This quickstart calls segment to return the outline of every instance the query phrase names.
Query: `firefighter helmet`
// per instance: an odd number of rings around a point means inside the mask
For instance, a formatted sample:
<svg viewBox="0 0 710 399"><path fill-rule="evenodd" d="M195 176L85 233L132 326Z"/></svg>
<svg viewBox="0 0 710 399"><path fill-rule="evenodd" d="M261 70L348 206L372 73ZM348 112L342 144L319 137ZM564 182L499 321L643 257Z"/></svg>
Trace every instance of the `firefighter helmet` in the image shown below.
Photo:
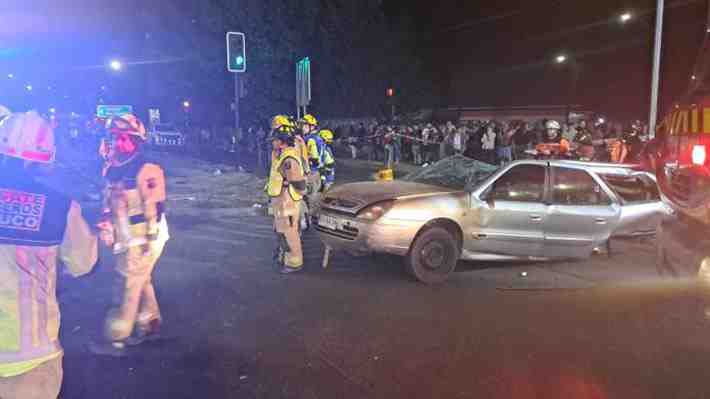
<svg viewBox="0 0 710 399"><path fill-rule="evenodd" d="M11 111L7 108L1 104L0 105L0 121L11 114Z"/></svg>
<svg viewBox="0 0 710 399"><path fill-rule="evenodd" d="M545 122L545 129L551 130L549 129L559 130L557 131L561 130L561 126L559 122L555 120L549 120Z"/></svg>
<svg viewBox="0 0 710 399"><path fill-rule="evenodd" d="M115 116L109 119L106 124L106 128L110 133L118 135L124 133L138 137L142 140L147 140L147 133L144 125L134 114L126 114L119 116Z"/></svg>
<svg viewBox="0 0 710 399"><path fill-rule="evenodd" d="M325 129L320 131L320 136L325 142L329 144L332 143L334 136L333 132L331 130Z"/></svg>
<svg viewBox="0 0 710 399"><path fill-rule="evenodd" d="M56 147L55 146L53 129L49 123L45 120L35 111L31 111L26 113L15 113L11 114L0 121L0 154L29 161L43 163L52 163L55 158Z"/></svg>
<svg viewBox="0 0 710 399"><path fill-rule="evenodd" d="M303 122L309 125L313 126L317 126L318 124L317 119L311 114L306 114L303 118Z"/></svg>
<svg viewBox="0 0 710 399"><path fill-rule="evenodd" d="M281 128L287 128L292 127L292 123L289 118L285 115L283 115L279 114L274 116L271 121L271 127L273 130L277 130Z"/></svg>

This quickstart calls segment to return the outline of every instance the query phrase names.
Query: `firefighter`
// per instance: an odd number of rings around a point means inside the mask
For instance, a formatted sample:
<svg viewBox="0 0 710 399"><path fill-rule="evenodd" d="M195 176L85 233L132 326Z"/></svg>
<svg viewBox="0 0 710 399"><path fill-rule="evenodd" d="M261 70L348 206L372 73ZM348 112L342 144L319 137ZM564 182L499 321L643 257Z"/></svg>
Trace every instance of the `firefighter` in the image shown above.
<svg viewBox="0 0 710 399"><path fill-rule="evenodd" d="M285 115L277 115L272 118L271 129L272 127L271 136L275 133L285 133L293 137L293 146L297 151L302 165L308 165L308 151L307 146L303 138L301 129L298 129L297 125L292 119ZM309 206L305 200L300 202L301 211L300 220L300 225L302 230L308 230L310 226ZM271 154L271 164L273 164L277 157L276 152L272 147ZM307 176L310 172L310 168L305 166L304 172Z"/></svg>
<svg viewBox="0 0 710 399"><path fill-rule="evenodd" d="M335 178L335 158L334 158L332 146L334 134L331 130L325 129L320 131L320 136L324 143L324 148L323 165L320 172L322 183L322 192L326 191L334 184Z"/></svg>
<svg viewBox="0 0 710 399"><path fill-rule="evenodd" d="M542 138L542 142L537 145L536 149L539 155L544 158L562 158L566 157L570 149L570 144L566 139L562 137L560 123L554 120L547 120L544 125L545 129L544 137Z"/></svg>
<svg viewBox="0 0 710 399"><path fill-rule="evenodd" d="M90 272L97 260L97 239L82 216L81 209L77 203L38 181L38 177L55 161L54 134L49 124L35 112L10 114L0 121L0 277L0 382L0 398L46 399L58 397L62 381L62 349L59 340L60 313L56 295L58 259L64 264L72 275L79 276Z"/></svg>
<svg viewBox="0 0 710 399"><path fill-rule="evenodd" d="M161 315L152 280L152 273L169 237L167 222L164 213L164 205L166 198L165 178L161 167L144 159L141 148L147 137L143 123L132 114L111 118L106 124L112 143L105 175L106 184L103 195L103 218L99 226L102 231L101 238L104 244L112 248L115 255L115 267L119 277L121 296L120 306L110 311L105 324L105 342L93 344L92 350L97 354L122 355L127 345L136 345L159 337Z"/></svg>
<svg viewBox="0 0 710 399"><path fill-rule="evenodd" d="M307 176L307 196L308 206L311 210L318 206L320 194L322 191L322 178L321 171L325 166L325 143L319 133L317 120L312 114L306 114L301 121L301 127L306 143L308 150L308 163L305 167L310 168L310 172Z"/></svg>
<svg viewBox="0 0 710 399"><path fill-rule="evenodd" d="M299 221L301 214L301 205L306 187L304 168L300 153L295 146L294 137L284 132L275 131L272 135L272 144L275 157L266 186L266 191L271 200L274 219L274 229L276 233L278 242L275 260L280 272L284 274L300 271L303 266L303 257Z"/></svg>

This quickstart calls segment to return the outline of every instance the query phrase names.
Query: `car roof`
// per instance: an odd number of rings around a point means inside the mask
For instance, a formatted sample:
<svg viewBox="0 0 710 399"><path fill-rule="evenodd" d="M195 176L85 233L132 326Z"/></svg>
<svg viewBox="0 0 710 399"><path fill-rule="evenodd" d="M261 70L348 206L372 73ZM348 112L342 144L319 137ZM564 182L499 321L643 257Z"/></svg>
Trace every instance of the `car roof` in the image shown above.
<svg viewBox="0 0 710 399"><path fill-rule="evenodd" d="M633 169L636 165L630 164L619 164L596 162L590 162L566 160L520 160L513 162L513 165L518 164L529 164L545 166L549 164L552 166L566 167L576 169L581 169L593 172L599 174L610 174L624 176L629 176L644 172Z"/></svg>

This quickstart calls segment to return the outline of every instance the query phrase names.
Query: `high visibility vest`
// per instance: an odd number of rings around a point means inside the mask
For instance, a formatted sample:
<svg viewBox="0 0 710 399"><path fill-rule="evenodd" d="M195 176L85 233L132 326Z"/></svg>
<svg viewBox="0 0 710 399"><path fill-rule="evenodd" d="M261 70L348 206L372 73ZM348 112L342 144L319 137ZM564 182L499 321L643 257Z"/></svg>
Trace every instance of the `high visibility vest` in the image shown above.
<svg viewBox="0 0 710 399"><path fill-rule="evenodd" d="M297 151L297 156L300 161L302 166L305 165L307 166L309 163L309 152L308 147L305 141L301 136L295 135L294 138L295 148ZM310 173L310 168L304 168L304 173Z"/></svg>
<svg viewBox="0 0 710 399"><path fill-rule="evenodd" d="M133 247L144 245L156 240L167 238L167 227L164 220L164 204L166 197L164 174L162 170L158 165L146 162L140 157L124 165L111 167L106 175L107 185L104 192L104 208L110 210L113 227L114 238L113 253L122 253Z"/></svg>
<svg viewBox="0 0 710 399"><path fill-rule="evenodd" d="M296 167L301 169L301 174L303 171L303 164L299 155L299 151L293 147L286 147L281 153L272 163L270 175L266 188L267 194L271 197L277 197L281 195L284 185L288 186L288 190L291 197L294 201L300 201L304 196L288 183L281 172L281 167L284 161L289 158L295 161L297 165Z"/></svg>
<svg viewBox="0 0 710 399"><path fill-rule="evenodd" d="M315 172L325 165L325 143L321 137L314 133L306 136L307 144L309 155L309 159L315 159L318 161L318 165L311 165L311 171Z"/></svg>

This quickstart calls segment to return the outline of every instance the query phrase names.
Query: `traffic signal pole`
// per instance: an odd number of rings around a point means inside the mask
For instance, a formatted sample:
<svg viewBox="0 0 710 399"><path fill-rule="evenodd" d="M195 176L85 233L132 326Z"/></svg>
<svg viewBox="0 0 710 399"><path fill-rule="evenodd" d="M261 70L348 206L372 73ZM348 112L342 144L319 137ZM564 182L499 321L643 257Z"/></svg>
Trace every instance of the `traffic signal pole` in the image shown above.
<svg viewBox="0 0 710 399"><path fill-rule="evenodd" d="M240 90L240 73L234 73L234 105L235 127L238 130L240 127L240 109L239 104L241 95Z"/></svg>

